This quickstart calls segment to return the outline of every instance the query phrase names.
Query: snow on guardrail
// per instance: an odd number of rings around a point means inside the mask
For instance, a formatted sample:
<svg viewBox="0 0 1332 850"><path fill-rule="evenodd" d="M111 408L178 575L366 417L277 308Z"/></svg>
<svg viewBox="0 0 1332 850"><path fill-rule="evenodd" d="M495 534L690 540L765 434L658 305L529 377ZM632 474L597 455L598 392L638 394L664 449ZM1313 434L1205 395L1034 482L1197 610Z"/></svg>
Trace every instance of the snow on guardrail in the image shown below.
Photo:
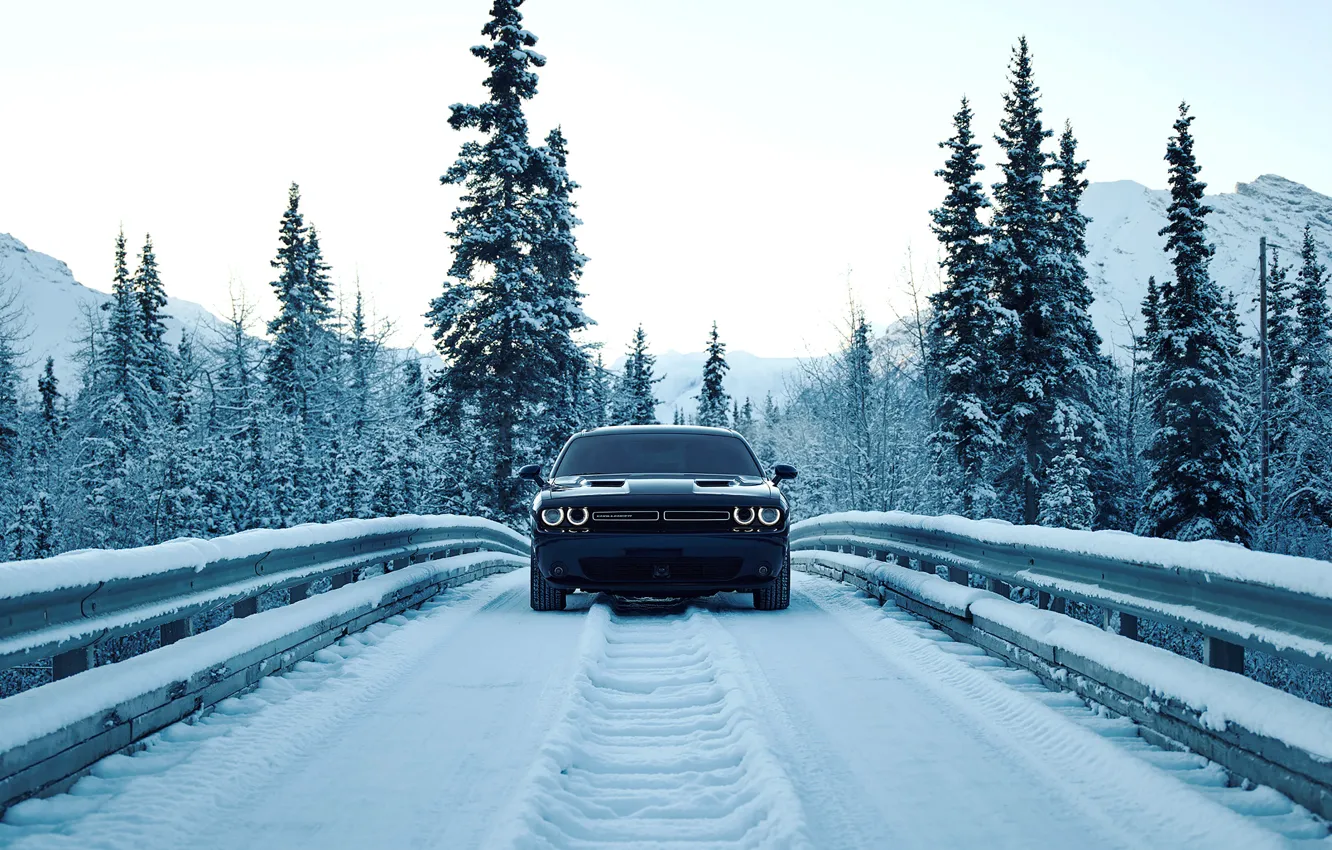
<svg viewBox="0 0 1332 850"><path fill-rule="evenodd" d="M90 549L70 551L48 558L0 563L0 598L16 598L107 581L131 580L182 569L203 570L209 563L259 557L271 552L324 545L376 535L407 533L440 529L471 528L512 538L515 545L526 548L528 538L499 523L482 518L454 515L427 516L404 515L384 518L340 520L328 523L305 524L283 529L254 529L212 539L180 538L149 546L115 550Z"/></svg>
<svg viewBox="0 0 1332 850"><path fill-rule="evenodd" d="M1332 599L1332 563L1309 558L1253 551L1236 544L1209 540L1188 542L1157 538L1147 538L1120 531L1084 531L1036 526L1016 526L1000 520L971 520L956 516L923 516L894 511L886 512L851 511L823 515L793 524L792 536L810 536L840 524L875 525L963 537L980 543L1033 548L1123 561L1170 570L1186 570L1275 589Z"/></svg>

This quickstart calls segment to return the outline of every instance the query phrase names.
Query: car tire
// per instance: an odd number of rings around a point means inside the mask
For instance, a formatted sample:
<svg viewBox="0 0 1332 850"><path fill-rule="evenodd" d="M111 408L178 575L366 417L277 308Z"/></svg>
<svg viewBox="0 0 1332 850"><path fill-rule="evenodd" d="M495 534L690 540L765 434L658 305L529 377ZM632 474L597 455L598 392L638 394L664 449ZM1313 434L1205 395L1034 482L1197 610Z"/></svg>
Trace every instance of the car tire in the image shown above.
<svg viewBox="0 0 1332 850"><path fill-rule="evenodd" d="M566 599L568 591L555 587L543 577L537 564L535 552L532 553L530 567L530 604L532 609L538 611L557 611L566 609Z"/></svg>
<svg viewBox="0 0 1332 850"><path fill-rule="evenodd" d="M791 574L789 549L784 553L784 561L780 573L776 579L763 589L753 592L754 605L755 609L768 611L775 610L784 610L788 608L790 603L790 580Z"/></svg>

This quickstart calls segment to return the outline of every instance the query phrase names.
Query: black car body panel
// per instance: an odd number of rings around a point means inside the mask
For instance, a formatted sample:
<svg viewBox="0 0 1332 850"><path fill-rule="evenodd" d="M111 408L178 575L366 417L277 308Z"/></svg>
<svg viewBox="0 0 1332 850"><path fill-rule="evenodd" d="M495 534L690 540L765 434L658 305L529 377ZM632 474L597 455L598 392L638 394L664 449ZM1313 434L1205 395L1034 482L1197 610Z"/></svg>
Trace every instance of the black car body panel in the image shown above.
<svg viewBox="0 0 1332 850"><path fill-rule="evenodd" d="M558 476L543 485L532 505L534 566L551 585L568 590L598 591L637 596L696 596L722 591L755 591L771 584L785 567L789 521L788 502L777 486L756 473L760 466L742 437L729 430L686 426L624 426L594 430L573 436L559 457L564 458L574 441L618 434L702 436L739 441L754 467L730 474L714 470L695 473L628 470L560 476L561 462L557 459L554 469ZM779 520L769 526L760 521L758 511L763 508L779 510ZM565 518L554 525L542 520L543 512L563 510ZM579 525L568 520L570 516L583 520Z"/></svg>

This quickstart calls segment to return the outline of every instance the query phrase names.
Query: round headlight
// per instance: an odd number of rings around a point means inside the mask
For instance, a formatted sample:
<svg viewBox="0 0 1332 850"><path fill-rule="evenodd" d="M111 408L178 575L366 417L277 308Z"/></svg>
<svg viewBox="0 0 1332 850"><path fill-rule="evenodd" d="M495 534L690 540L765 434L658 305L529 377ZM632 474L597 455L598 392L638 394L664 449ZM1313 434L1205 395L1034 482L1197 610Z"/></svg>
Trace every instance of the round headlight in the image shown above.
<svg viewBox="0 0 1332 850"><path fill-rule="evenodd" d="M567 513L567 518L570 523L575 526L582 526L586 524L590 516L589 510L585 507L571 507Z"/></svg>
<svg viewBox="0 0 1332 850"><path fill-rule="evenodd" d="M564 512L563 508L548 508L541 511L540 515L543 523L549 526L559 526L564 519Z"/></svg>
<svg viewBox="0 0 1332 850"><path fill-rule="evenodd" d="M755 511L753 507L738 507L733 510L734 520L741 525L749 525L753 523L755 518Z"/></svg>
<svg viewBox="0 0 1332 850"><path fill-rule="evenodd" d="M781 518L781 512L779 508L773 507L761 507L758 512L758 518L761 523L767 526L772 526L777 524Z"/></svg>

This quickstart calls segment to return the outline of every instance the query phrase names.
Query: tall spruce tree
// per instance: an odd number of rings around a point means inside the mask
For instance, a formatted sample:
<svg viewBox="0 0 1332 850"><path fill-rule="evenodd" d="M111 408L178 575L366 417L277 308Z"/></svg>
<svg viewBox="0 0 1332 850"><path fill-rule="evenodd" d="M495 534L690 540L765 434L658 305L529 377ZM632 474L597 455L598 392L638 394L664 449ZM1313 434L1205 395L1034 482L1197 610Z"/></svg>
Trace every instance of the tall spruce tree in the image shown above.
<svg viewBox="0 0 1332 850"><path fill-rule="evenodd" d="M1047 484L1041 495L1040 526L1090 530L1096 511L1087 467L1078 449L1079 438L1072 422L1067 421L1061 434L1062 450L1050 464Z"/></svg>
<svg viewBox="0 0 1332 850"><path fill-rule="evenodd" d="M140 324L143 337L143 362L146 382L150 391L156 399L163 399L167 393L171 371L170 357L171 353L166 342L166 328L164 320L170 317L163 312L167 304L167 297L158 271L157 262L150 234L148 235L141 253L138 267L133 280L133 287L137 298L140 314Z"/></svg>
<svg viewBox="0 0 1332 850"><path fill-rule="evenodd" d="M1043 128L1028 44L1024 36L1013 51L1010 92L1004 94L1004 114L996 140L1006 157L1000 166L1004 179L994 185L993 262L997 300L1010 319L997 338L996 353L1006 365L1006 378L995 407L1005 411L1005 433L1014 439L1018 453L1003 478L1019 507L1018 516L1029 525L1037 520L1042 467L1049 448L1047 429L1056 395L1050 381L1057 355L1048 313L1052 294L1042 278L1049 265L1052 246L1050 215L1042 185L1048 162L1041 143L1053 133Z"/></svg>
<svg viewBox="0 0 1332 850"><path fill-rule="evenodd" d="M954 136L939 145L951 152L945 166L934 174L944 179L947 190L943 204L931 212L932 228L942 247L943 289L929 297L933 308L929 329L928 364L940 381L934 409L936 429L931 439L953 459L956 479L948 483L956 490L962 514L971 517L988 513L995 497L986 462L1001 442L998 420L991 404L1002 375L994 350L995 336L1006 319L991 297L992 286L988 244L989 230L980 220L980 212L990 206L977 175L985 167L978 160L979 147L971 127L973 113L965 97L954 117Z"/></svg>
<svg viewBox="0 0 1332 850"><path fill-rule="evenodd" d="M1292 436L1283 511L1298 520L1332 526L1332 315L1328 308L1327 270L1319 261L1319 253L1310 228L1306 224L1301 247L1301 262L1295 283L1294 384L1291 392L1293 421L1299 423Z"/></svg>
<svg viewBox="0 0 1332 850"><path fill-rule="evenodd" d="M1207 242L1205 217L1211 210L1201 202L1206 184L1199 180L1188 106L1181 103L1165 158L1169 164L1171 198L1167 226L1161 230L1174 271L1174 280L1160 292L1160 326L1153 355L1156 384L1152 406L1156 428L1145 454L1152 466L1139 533L1188 540L1211 538L1248 544L1254 519L1242 439L1235 358L1235 311L1207 270L1214 248Z"/></svg>
<svg viewBox="0 0 1332 850"><path fill-rule="evenodd" d="M665 378L654 374L656 357L649 352L645 331L641 323L636 329L630 349L627 354L622 375L618 383L614 408L614 424L641 425L658 423L655 411L659 400L655 397L653 386Z"/></svg>
<svg viewBox="0 0 1332 850"><path fill-rule="evenodd" d="M1292 396L1296 362L1296 333L1294 307L1288 266L1281 265L1279 248L1271 247L1271 265L1268 272L1266 312L1269 400L1267 453L1278 467L1283 461L1288 450L1292 431L1298 429L1298 420L1294 416Z"/></svg>
<svg viewBox="0 0 1332 850"><path fill-rule="evenodd" d="M1124 520L1123 500L1129 483L1125 472L1112 454L1105 420L1116 378L1114 365L1101 351L1102 341L1091 320L1090 309L1093 299L1085 266L1087 217L1081 210L1081 200L1088 183L1084 176L1088 162L1077 158L1077 141L1067 121L1059 139L1058 151L1048 168L1056 177L1047 190L1051 243L1042 274L1047 328L1054 337L1045 344L1051 355L1049 386L1053 392L1053 415L1074 428L1078 438L1074 443L1087 468L1100 522L1118 528ZM1045 440L1047 452L1065 452L1070 442L1058 431L1047 428Z"/></svg>
<svg viewBox="0 0 1332 850"><path fill-rule="evenodd" d="M702 384L698 397L697 424L703 426L728 427L728 405L729 397L724 388L725 373L730 369L725 357L725 344L720 341L716 322L714 321L706 349L707 355L703 369Z"/></svg>
<svg viewBox="0 0 1332 850"><path fill-rule="evenodd" d="M488 101L478 105L454 104L449 122L455 130L479 130L484 140L464 142L458 158L440 181L466 187L452 218L453 261L443 293L433 300L427 316L437 349L446 363L432 381L432 391L448 403L437 408L455 427L466 410L485 411L485 446L479 448L489 467L477 488L484 496L480 509L501 517L519 516L523 510L521 492L513 476L522 441L543 412L568 396L563 361L573 350L569 332L587 323L575 296L576 268L564 266L568 276L549 281L543 274L577 255L569 234L558 230L575 225L567 197L563 203L564 215L553 215L562 202L551 195L574 186L553 172L563 153L532 150L522 103L535 95L538 79L533 69L546 62L533 48L537 37L522 27L521 0L493 0L491 19L481 31L490 41L471 50L489 66ZM458 430L439 421L436 431Z"/></svg>
<svg viewBox="0 0 1332 850"><path fill-rule="evenodd" d="M294 183L289 187L288 206L281 217L278 252L271 264L279 273L271 284L279 304L278 313L269 323L267 328L272 340L267 360L267 382L270 398L276 409L287 416L305 416L309 408L309 394L315 383L315 325L319 320L315 297L309 282L311 254L307 249L307 229L301 212L299 186Z"/></svg>
<svg viewBox="0 0 1332 850"><path fill-rule="evenodd" d="M54 358L47 356L42 375L38 378L39 410L44 440L53 441L59 439L63 426L63 419L59 406L62 395L59 390L59 382L54 372Z"/></svg>

